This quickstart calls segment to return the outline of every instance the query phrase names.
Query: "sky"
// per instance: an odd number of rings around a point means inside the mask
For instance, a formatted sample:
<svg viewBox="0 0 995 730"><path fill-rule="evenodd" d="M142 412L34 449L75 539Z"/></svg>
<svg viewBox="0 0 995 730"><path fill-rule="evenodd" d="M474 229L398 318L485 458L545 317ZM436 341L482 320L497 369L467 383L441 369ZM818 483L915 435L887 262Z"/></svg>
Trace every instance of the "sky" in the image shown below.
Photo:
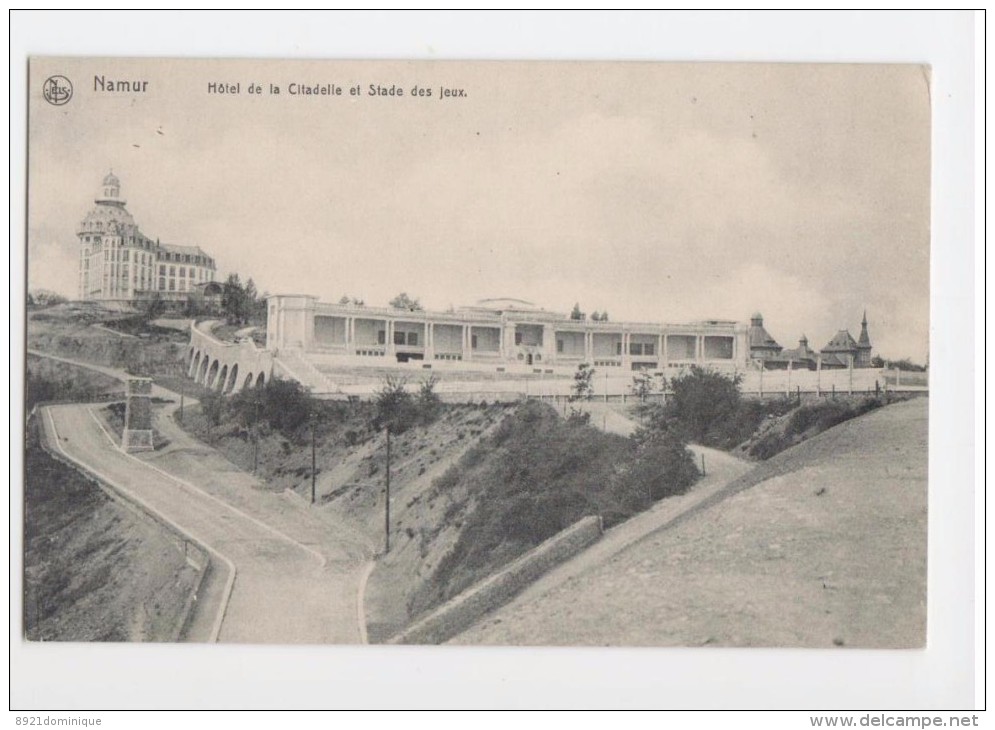
<svg viewBox="0 0 995 730"><path fill-rule="evenodd" d="M346 294L380 306L403 290L430 308L456 307L490 297L517 297L557 312L607 310L612 320L667 322L722 318L745 322L759 310L771 335L788 348L804 333L818 349L840 328L857 335L865 308L875 354L924 362L929 347L930 105L928 69L913 65L710 64L638 63L233 61L34 59L30 71L28 254L29 285L75 296L78 254L75 232L110 168L119 177L129 210L145 234L171 244L200 245L217 259L221 277L235 271L268 293L308 293L330 302ZM52 73L73 81L74 97L62 107L45 103L40 89ZM149 81L144 93L95 91L94 77ZM342 96L291 96L289 84L342 86ZM209 94L210 83L240 83L240 94ZM370 96L370 84L401 88L404 96ZM439 88L463 89L463 97L439 98ZM411 96L414 86L433 89L431 98ZM248 94L252 82L268 93Z"/></svg>

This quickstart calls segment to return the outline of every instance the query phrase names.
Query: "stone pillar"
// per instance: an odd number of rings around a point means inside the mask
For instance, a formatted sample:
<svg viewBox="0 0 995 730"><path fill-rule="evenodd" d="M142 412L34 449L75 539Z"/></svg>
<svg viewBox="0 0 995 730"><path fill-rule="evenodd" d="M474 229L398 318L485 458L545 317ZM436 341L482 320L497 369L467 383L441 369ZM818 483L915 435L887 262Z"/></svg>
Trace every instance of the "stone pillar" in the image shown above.
<svg viewBox="0 0 995 730"><path fill-rule="evenodd" d="M665 371L668 365L667 338L666 332L661 335L662 346L661 351L661 369Z"/></svg>
<svg viewBox="0 0 995 730"><path fill-rule="evenodd" d="M394 321L389 319L385 321L385 351L387 356L391 357L395 355L394 335Z"/></svg>
<svg viewBox="0 0 995 730"><path fill-rule="evenodd" d="M542 363L554 363L556 359L555 334L554 328L548 325L544 325L542 331Z"/></svg>
<svg viewBox="0 0 995 730"><path fill-rule="evenodd" d="M517 362L515 340L515 324L512 322L504 322L502 328L502 333L504 356L508 361Z"/></svg>
<svg viewBox="0 0 995 730"><path fill-rule="evenodd" d="M127 452L153 451L154 447L153 442L151 406L152 378L129 378L127 385L125 420L122 439L122 449Z"/></svg>
<svg viewBox="0 0 995 730"><path fill-rule="evenodd" d="M424 327L425 344L424 349L424 357L426 361L434 360L434 324L426 320Z"/></svg>
<svg viewBox="0 0 995 730"><path fill-rule="evenodd" d="M593 331L585 331L585 360L589 363L593 363L594 358L593 345L593 338L594 334Z"/></svg>
<svg viewBox="0 0 995 730"><path fill-rule="evenodd" d="M471 343L472 327L469 325L462 325L462 356L464 361L468 361L472 360L472 350Z"/></svg>
<svg viewBox="0 0 995 730"><path fill-rule="evenodd" d="M631 369L630 340L630 333L622 331L621 347L622 351L621 365L623 370L627 370Z"/></svg>

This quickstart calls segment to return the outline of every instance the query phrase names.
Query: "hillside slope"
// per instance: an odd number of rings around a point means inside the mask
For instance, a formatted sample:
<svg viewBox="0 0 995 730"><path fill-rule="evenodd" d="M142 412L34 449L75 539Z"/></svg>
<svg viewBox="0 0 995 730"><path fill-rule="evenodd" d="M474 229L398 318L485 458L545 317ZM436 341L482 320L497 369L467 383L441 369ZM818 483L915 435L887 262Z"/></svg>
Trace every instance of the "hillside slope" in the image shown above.
<svg viewBox="0 0 995 730"><path fill-rule="evenodd" d="M182 549L164 528L106 496L93 481L48 455L40 446L37 425L33 419L28 428L25 457L24 514L24 637L30 641L169 641L184 618L185 604L197 581L196 572L185 559Z"/></svg>
<svg viewBox="0 0 995 730"><path fill-rule="evenodd" d="M925 643L926 612L927 398L895 404L842 424L763 463L684 518L662 528L585 573L543 595L519 598L452 641L464 644L701 646L920 647Z"/></svg>

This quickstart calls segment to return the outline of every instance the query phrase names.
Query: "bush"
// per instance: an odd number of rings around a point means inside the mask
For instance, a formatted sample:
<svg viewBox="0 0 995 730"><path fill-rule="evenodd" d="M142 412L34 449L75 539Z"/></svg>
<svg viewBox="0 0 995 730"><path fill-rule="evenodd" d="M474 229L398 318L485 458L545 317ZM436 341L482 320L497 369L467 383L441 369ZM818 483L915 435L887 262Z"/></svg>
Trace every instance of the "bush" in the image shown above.
<svg viewBox="0 0 995 730"><path fill-rule="evenodd" d="M705 445L728 450L750 439L766 418L784 415L795 407L794 399L756 400L744 400L739 391L740 376L731 377L693 366L690 371L673 379L671 383L672 395L665 404L642 404L638 410L646 424L636 431L636 439L641 442L666 432L674 434L680 441L690 441Z"/></svg>
<svg viewBox="0 0 995 730"><path fill-rule="evenodd" d="M650 500L657 501L663 498L685 493L700 475L691 452L671 433L663 433L645 441L640 445L632 465L622 478L624 490L647 494Z"/></svg>
<svg viewBox="0 0 995 730"><path fill-rule="evenodd" d="M761 460L766 460L790 447L827 430L832 427L885 405L886 401L876 397L870 397L853 404L842 400L828 400L800 407L792 413L783 429L775 428L761 436L749 449L750 455Z"/></svg>
<svg viewBox="0 0 995 730"><path fill-rule="evenodd" d="M685 439L710 446L719 440L718 433L726 422L735 417L741 402L739 387L741 376L730 377L720 373L693 366L690 371L671 380L670 386L672 393L665 408Z"/></svg>
<svg viewBox="0 0 995 730"><path fill-rule="evenodd" d="M786 431L787 435L796 435L812 430L819 433L845 421L868 412L883 405L883 401L878 398L866 398L855 404L842 401L831 400L800 407L792 415L787 424Z"/></svg>
<svg viewBox="0 0 995 730"><path fill-rule="evenodd" d="M279 432L285 439L298 442L302 439L313 415L317 426L326 423L332 415L332 410L344 410L344 404L324 403L312 397L307 389L296 381L273 378L262 387L243 390L233 396L223 396L215 391L203 395L200 400L202 414L212 426L219 426L223 423L230 423L245 428L259 426Z"/></svg>

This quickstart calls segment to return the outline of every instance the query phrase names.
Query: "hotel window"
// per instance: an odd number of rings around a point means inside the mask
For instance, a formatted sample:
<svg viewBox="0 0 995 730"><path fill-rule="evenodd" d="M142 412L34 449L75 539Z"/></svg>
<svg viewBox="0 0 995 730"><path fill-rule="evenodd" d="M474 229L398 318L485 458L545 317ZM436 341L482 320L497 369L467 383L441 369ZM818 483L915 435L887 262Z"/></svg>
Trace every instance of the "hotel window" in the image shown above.
<svg viewBox="0 0 995 730"><path fill-rule="evenodd" d="M179 275L182 279L186 277L186 267L180 267L179 270Z"/></svg>
<svg viewBox="0 0 995 730"><path fill-rule="evenodd" d="M564 350L564 341L561 339L557 339L556 344L556 350L558 354L562 354Z"/></svg>
<svg viewBox="0 0 995 730"><path fill-rule="evenodd" d="M622 353L622 342L620 341L615 343L616 345L616 355L621 355Z"/></svg>
<svg viewBox="0 0 995 730"><path fill-rule="evenodd" d="M385 345L386 341L386 334L385 330L379 330L377 334L377 343L380 345Z"/></svg>
<svg viewBox="0 0 995 730"><path fill-rule="evenodd" d="M175 282L172 278L169 281L169 291L174 291L175 289Z"/></svg>
<svg viewBox="0 0 995 730"><path fill-rule="evenodd" d="M473 349L477 349L478 347L478 339L476 334L472 334L474 335L471 335L471 348Z"/></svg>
<svg viewBox="0 0 995 730"><path fill-rule="evenodd" d="M175 276L176 270L175 272L176 267L174 266L170 266L169 269L169 273L170 277L171 277Z"/></svg>
<svg viewBox="0 0 995 730"><path fill-rule="evenodd" d="M160 265L159 268L159 272L160 276L164 276L166 272L166 268L164 265Z"/></svg>
<svg viewBox="0 0 995 730"><path fill-rule="evenodd" d="M393 335L393 345L406 345L404 332L395 331Z"/></svg>
<svg viewBox="0 0 995 730"><path fill-rule="evenodd" d="M523 336L521 332L516 332L514 342L515 340L515 345L521 345L523 340Z"/></svg>
<svg viewBox="0 0 995 730"><path fill-rule="evenodd" d="M412 346L418 346L418 336L417 332L410 332L407 336L407 345Z"/></svg>

